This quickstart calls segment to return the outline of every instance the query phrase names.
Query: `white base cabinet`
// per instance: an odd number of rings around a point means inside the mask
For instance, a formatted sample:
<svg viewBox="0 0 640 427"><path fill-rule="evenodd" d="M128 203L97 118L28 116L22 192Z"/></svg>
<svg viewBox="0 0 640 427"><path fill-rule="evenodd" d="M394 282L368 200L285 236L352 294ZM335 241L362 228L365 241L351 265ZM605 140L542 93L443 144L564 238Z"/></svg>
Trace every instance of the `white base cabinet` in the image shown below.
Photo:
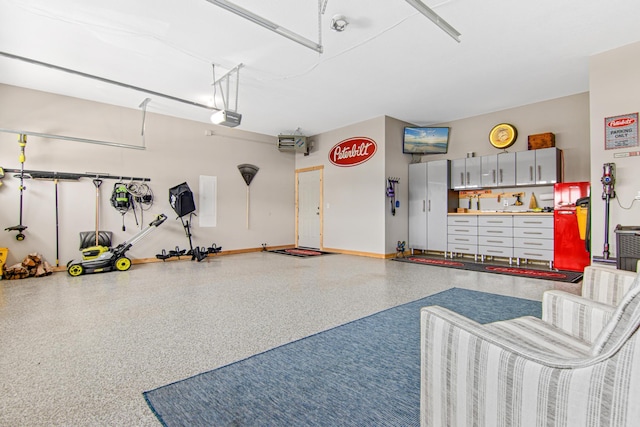
<svg viewBox="0 0 640 427"><path fill-rule="evenodd" d="M553 268L554 228L553 216L531 214L501 215L458 215L452 214L448 216L447 229L447 252L453 257L458 254L474 255L475 260L480 256L482 262L487 257L494 257L507 258L511 265L515 259L517 265L527 260L545 261L549 263L549 268Z"/></svg>
<svg viewBox="0 0 640 427"><path fill-rule="evenodd" d="M514 256L517 258L519 266L521 259L528 260L532 260L545 261L549 263L549 267L552 268L554 256L554 221L552 216L544 217L524 216L514 218Z"/></svg>
<svg viewBox="0 0 640 427"><path fill-rule="evenodd" d="M481 256L483 262L485 256L491 256L508 258L511 265L513 254L513 216L478 216L478 252Z"/></svg>
<svg viewBox="0 0 640 427"><path fill-rule="evenodd" d="M449 215L447 229L447 250L453 259L455 254L473 254L475 259L477 259L478 250L478 233L477 231L478 217L471 215L459 216Z"/></svg>

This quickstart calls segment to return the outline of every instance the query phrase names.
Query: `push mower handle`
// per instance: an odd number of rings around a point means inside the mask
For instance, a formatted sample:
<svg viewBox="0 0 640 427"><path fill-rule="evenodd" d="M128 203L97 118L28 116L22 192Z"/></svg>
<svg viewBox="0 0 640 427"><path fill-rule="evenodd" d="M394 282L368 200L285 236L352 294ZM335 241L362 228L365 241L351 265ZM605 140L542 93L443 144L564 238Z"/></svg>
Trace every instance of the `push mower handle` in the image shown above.
<svg viewBox="0 0 640 427"><path fill-rule="evenodd" d="M167 216L164 214L160 214L156 217L157 218L148 225L157 227L160 225L167 219Z"/></svg>

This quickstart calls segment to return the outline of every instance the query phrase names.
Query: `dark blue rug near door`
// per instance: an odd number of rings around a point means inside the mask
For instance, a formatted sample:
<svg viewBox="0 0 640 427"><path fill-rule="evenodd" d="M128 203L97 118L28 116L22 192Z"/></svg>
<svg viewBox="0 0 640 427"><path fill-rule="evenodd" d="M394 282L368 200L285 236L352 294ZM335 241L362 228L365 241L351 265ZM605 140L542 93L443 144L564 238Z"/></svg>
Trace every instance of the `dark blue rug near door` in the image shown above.
<svg viewBox="0 0 640 427"><path fill-rule="evenodd" d="M438 304L482 323L529 315L541 317L541 306L539 302L462 289L454 288L444 292L390 309L264 352L235 363L144 393L145 399L163 425L174 426L419 426L420 374L420 307Z"/></svg>

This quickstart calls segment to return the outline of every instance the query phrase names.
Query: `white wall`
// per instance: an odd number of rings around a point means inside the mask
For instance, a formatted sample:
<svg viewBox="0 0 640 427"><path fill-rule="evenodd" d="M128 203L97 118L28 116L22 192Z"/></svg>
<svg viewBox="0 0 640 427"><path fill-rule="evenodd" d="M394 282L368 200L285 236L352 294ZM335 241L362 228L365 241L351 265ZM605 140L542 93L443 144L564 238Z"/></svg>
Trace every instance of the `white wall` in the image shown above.
<svg viewBox="0 0 640 427"><path fill-rule="evenodd" d="M184 248L189 246L181 224L168 202L168 189L186 180L194 193L196 205L199 204L199 175L217 176L217 227L201 229L196 216L193 221L193 245L210 247L213 242L227 250L259 248L263 242L272 245L289 245L294 243L294 156L278 152L274 137L153 114L153 101L149 104L146 122L146 150L136 150L60 140L28 137L25 169L77 173L95 172L151 178L150 186L155 194L155 203L144 219L147 224L155 213L165 213L170 219L129 251L132 258L153 257L163 249ZM141 145L142 112L138 109L127 109L0 84L0 128L44 133L110 141L132 145ZM10 248L8 264L20 261L30 252L41 252L50 263L55 262L55 231L54 184L50 181L27 180L24 195L24 224L28 226L25 241L16 241L14 232L0 231L0 246ZM95 187L90 179L84 178L76 182L59 183L60 263L79 258L79 232L95 230ZM126 232L121 231L122 217L110 204L109 200L115 180L106 180L101 186L100 209L100 229L113 231L116 245L138 232L131 211L125 216ZM0 225L2 229L19 223L19 180L7 173L0 188ZM20 169L18 138L16 134L0 133L0 167ZM246 227L246 184L237 168L242 163L253 164L261 168L250 186L250 229ZM205 136L205 130L214 130L216 136Z"/></svg>
<svg viewBox="0 0 640 427"><path fill-rule="evenodd" d="M602 189L601 178L603 170L603 163L616 163L616 180L615 189L618 197L611 201L610 214L609 237L611 257L615 257L617 253L614 229L617 224L628 226L640 226L640 202L631 203L640 190L640 156L621 158L613 157L617 153L640 151L638 146L625 149L605 150L604 125L605 118L632 113L640 112L640 85L637 78L640 73L640 43L636 43L594 56L590 59L591 158L592 212L592 256L602 256L605 236L604 218L605 202L601 199Z"/></svg>
<svg viewBox="0 0 640 427"><path fill-rule="evenodd" d="M399 178L399 182L396 187L396 200L400 202L400 206L396 210L396 214L392 216L390 199L386 198L385 216L386 220L385 231L385 254L395 254L398 241L405 241L408 245L408 165L411 160L411 155L404 154L402 151L402 143L404 127L412 124L389 117L385 117L385 145L386 149L385 170L385 178L392 177Z"/></svg>
<svg viewBox="0 0 640 427"><path fill-rule="evenodd" d="M206 175L218 176L218 227L201 229L194 218L194 241L198 246L222 245L225 250L259 248L263 242L273 246L294 244L295 239L294 170L324 165L324 248L374 255L394 254L397 241L408 239L407 197L408 193L407 166L412 159L401 151L402 128L408 124L389 117L379 117L311 137L316 145L309 156L278 152L273 137L153 114L151 102L146 125L146 150L142 151L31 137L27 147L27 169L67 172L96 172L149 177L156 196L153 212L164 212L171 218L165 225L134 247L129 254L135 258L152 257L163 248L185 247L188 243L181 225L168 204L168 188L187 180L198 201L198 176ZM589 180L589 96L585 93L442 124L452 127L450 151L447 155L423 156L422 161L460 158L473 151L480 155L495 153L496 149L490 146L487 135L495 124L508 121L519 129L519 139L509 151L526 150L528 134L551 132L556 133L556 145L565 152L565 181ZM140 144L141 110L116 107L24 89L0 85L0 127L136 144ZM55 232L53 186L51 182L27 182L24 224L29 226L25 242L15 242L14 233L1 232L0 245L10 247L10 262L21 259L29 252L40 251L50 260L55 259ZM78 231L94 230L95 210L95 188L89 179L60 184L61 264L78 256ZM377 142L377 154L367 162L353 167L337 167L329 162L328 152L337 142L356 136L370 137ZM127 232L121 232L121 217L108 203L114 181L105 180L101 201L101 228L115 232L114 242L119 243L136 232L132 214L127 214ZM7 177L0 188L0 225L4 228L18 223L18 179ZM0 166L19 169L17 135L0 133ZM261 168L250 187L250 229L246 230L246 186L236 167L241 163L255 164ZM395 216L391 216L389 200L384 193L388 176L400 177L397 196L400 205ZM214 129L217 136L204 136L208 129Z"/></svg>
<svg viewBox="0 0 640 427"><path fill-rule="evenodd" d="M385 185L385 117L380 117L311 137L315 145L309 156L296 155L296 169L324 165L324 225L323 244L324 248L370 254L385 254L385 210L386 206ZM348 167L339 167L332 164L328 157L329 152L335 144L352 137L369 137L377 143L377 153L366 162L359 165Z"/></svg>
<svg viewBox="0 0 640 427"><path fill-rule="evenodd" d="M324 165L324 248L360 252L379 255L395 253L397 240L408 240L408 164L412 161L411 157L402 153L401 141L404 126L411 124L388 117L381 117L314 136L315 148L309 156L296 155L296 169ZM556 146L564 151L565 181L589 181L589 97L587 93L583 93L507 110L440 124L452 128L449 152L445 155L422 156L421 162L465 157L467 152L472 151L479 156L499 152L488 142L488 135L492 127L501 122L513 123L519 131L519 137L509 151L527 150L527 135L552 131L556 136ZM378 154L363 165L347 168L336 167L328 161L328 152L337 143L353 136L367 136L378 142ZM395 216L391 215L389 199L385 195L386 179L390 176L401 178L397 190L397 198L401 203ZM531 191L539 194L553 192L551 187L518 188L525 191L524 208L528 206ZM550 202L539 201L540 206L547 206Z"/></svg>
<svg viewBox="0 0 640 427"><path fill-rule="evenodd" d="M518 131L518 136L515 144L506 150L511 152L528 150L528 135L550 132L555 134L556 147L562 149L564 156L564 182L589 181L590 142L589 127L589 93L583 93L483 115L439 124L451 127L451 137L449 150L447 156L429 156L428 160L444 158L452 159L465 157L467 152L475 152L477 156L495 154L501 151L490 145L488 135L495 125L506 122L515 126Z"/></svg>

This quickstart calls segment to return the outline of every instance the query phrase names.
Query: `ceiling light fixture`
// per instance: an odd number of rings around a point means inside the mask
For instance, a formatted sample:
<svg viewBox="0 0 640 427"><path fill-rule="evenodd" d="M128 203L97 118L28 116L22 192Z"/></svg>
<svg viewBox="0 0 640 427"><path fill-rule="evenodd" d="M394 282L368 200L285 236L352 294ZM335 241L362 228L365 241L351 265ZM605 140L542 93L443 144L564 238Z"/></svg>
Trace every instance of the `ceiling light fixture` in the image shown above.
<svg viewBox="0 0 640 427"><path fill-rule="evenodd" d="M431 9L425 5L422 1L418 0L405 0L413 7L429 19L459 43L461 34Z"/></svg>
<svg viewBox="0 0 640 427"><path fill-rule="evenodd" d="M323 46L304 37L249 11L226 0L205 0L208 2L220 7L237 15L285 37L319 53L323 53Z"/></svg>
<svg viewBox="0 0 640 427"><path fill-rule="evenodd" d="M236 112L227 110L222 110L212 114L211 119L212 123L224 126L231 127L235 127L241 124L242 115Z"/></svg>
<svg viewBox="0 0 640 427"><path fill-rule="evenodd" d="M331 29L337 32L341 32L345 30L347 25L349 24L345 16L341 15L334 15L331 20L330 26L330 30Z"/></svg>

